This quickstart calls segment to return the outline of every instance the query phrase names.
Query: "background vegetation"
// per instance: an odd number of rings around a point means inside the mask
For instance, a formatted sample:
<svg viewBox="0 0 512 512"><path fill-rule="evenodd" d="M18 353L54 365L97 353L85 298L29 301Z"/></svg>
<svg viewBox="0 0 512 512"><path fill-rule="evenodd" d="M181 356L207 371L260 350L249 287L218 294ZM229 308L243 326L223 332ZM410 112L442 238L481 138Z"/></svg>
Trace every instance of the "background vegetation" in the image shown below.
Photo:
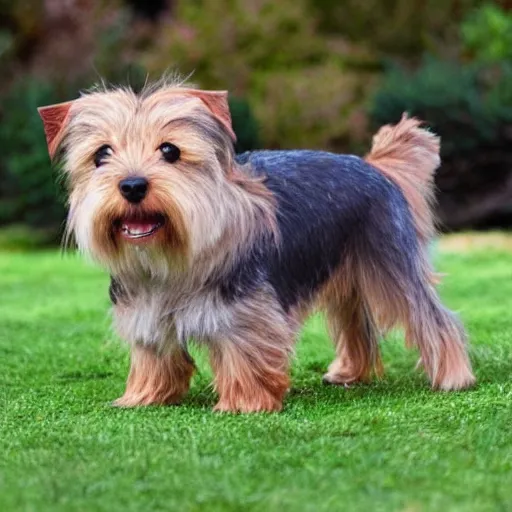
<svg viewBox="0 0 512 512"><path fill-rule="evenodd" d="M39 230L38 240L57 239L65 210L46 153L42 127L36 111L36 106L70 99L102 77L116 83L141 84L147 73L155 78L168 69L177 69L205 88L226 88L232 92L231 105L239 141L237 151L255 148L312 148L361 153L367 150L373 131L381 124L397 120L404 109L423 118L443 137L444 164L438 175L440 218L445 229L512 225L512 1L506 0L483 2L476 0L252 0L189 0L185 1L101 0L0 0L0 62L3 72L0 97L0 225L20 233L25 225Z"/></svg>

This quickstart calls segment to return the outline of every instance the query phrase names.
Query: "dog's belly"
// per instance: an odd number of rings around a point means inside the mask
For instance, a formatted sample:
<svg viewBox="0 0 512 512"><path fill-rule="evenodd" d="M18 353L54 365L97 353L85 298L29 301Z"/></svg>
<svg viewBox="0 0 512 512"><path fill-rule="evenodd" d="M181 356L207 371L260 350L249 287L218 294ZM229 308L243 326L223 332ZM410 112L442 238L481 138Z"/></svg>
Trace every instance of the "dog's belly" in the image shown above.
<svg viewBox="0 0 512 512"><path fill-rule="evenodd" d="M174 324L172 316L166 313L163 301L163 297L158 293L151 294L147 293L142 293L131 298L128 304L124 303L119 304L114 307L114 324L119 335L125 340L131 344L135 344L152 345L156 347L164 347L168 341L173 338Z"/></svg>
<svg viewBox="0 0 512 512"><path fill-rule="evenodd" d="M176 304L163 290L154 289L150 292L142 293L130 299L129 305L121 304L114 307L114 319L116 328L120 336L131 344L141 344L163 349L177 343L183 343L192 338L201 342L227 335L234 318L234 307L223 300L217 292L213 291L184 299Z"/></svg>

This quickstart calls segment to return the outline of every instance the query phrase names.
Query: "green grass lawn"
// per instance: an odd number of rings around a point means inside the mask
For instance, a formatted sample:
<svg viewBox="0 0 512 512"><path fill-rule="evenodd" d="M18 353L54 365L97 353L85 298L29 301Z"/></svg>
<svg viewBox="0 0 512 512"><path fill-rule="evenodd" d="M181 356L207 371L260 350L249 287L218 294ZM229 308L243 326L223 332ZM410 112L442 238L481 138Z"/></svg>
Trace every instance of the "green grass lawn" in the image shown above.
<svg viewBox="0 0 512 512"><path fill-rule="evenodd" d="M447 394L431 392L424 377L413 370L417 355L404 349L399 334L382 344L387 372L381 381L348 389L322 386L321 377L333 355L321 318L314 318L306 325L293 366L293 386L280 415L221 415L210 412L216 398L209 386L211 374L202 354L198 353L200 371L183 406L120 410L108 404L122 393L128 365L128 352L110 331L106 275L73 257L62 258L57 252L0 253L0 510L66 511L247 510L442 511L512 510L512 251L487 249L458 252L442 252L436 257L439 269L448 274L441 289L444 300L464 318L472 340L471 353L479 383L473 391Z"/></svg>

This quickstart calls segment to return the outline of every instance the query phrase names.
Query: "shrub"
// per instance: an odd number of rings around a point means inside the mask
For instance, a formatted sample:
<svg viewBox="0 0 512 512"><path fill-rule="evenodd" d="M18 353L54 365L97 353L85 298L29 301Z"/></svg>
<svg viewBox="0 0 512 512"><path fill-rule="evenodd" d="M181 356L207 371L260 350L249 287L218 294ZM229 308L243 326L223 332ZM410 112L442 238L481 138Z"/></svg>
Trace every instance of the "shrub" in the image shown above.
<svg viewBox="0 0 512 512"><path fill-rule="evenodd" d="M487 62L494 62L508 60L512 60L512 11L507 11L494 4L487 4L471 13L461 25L461 37L464 49L478 61Z"/></svg>
<svg viewBox="0 0 512 512"><path fill-rule="evenodd" d="M465 66L454 62L446 62L429 59L413 74L399 69L392 70L387 76L374 98L370 114L375 126L398 120L403 112L407 111L428 121L431 126L444 137L443 153L446 157L466 151L470 151L499 139L499 127L508 120L512 103L507 103L507 95L509 88L510 65L503 63L497 68L491 68L478 65Z"/></svg>
<svg viewBox="0 0 512 512"><path fill-rule="evenodd" d="M206 88L226 89L249 100L261 130L262 144L266 147L303 147L339 150L348 150L361 131L351 129L364 124L362 107L366 94L371 88L376 69L375 57L363 48L350 44L339 34L326 36L319 31L317 17L307 0L278 2L269 0L248 3L244 0L220 0L213 2L202 0L192 0L188 2L178 2L175 10L155 30L151 43L141 53L151 74L159 74L171 64L185 73L194 71L193 79Z"/></svg>
<svg viewBox="0 0 512 512"><path fill-rule="evenodd" d="M260 142L258 130L258 125L248 101L242 98L236 97L229 97L229 105L231 113L233 128L237 137L237 141L235 147L237 153L256 149L260 147Z"/></svg>
<svg viewBox="0 0 512 512"><path fill-rule="evenodd" d="M436 177L439 192L439 207L443 224L449 228L477 227L510 214L512 186L512 66L510 62L497 63L493 66L479 64L465 65L428 59L416 72L411 74L401 70L391 70L375 97L370 110L370 116L375 127L391 122L396 122L404 111L423 119L441 136L443 165ZM512 218L501 222L512 222Z"/></svg>
<svg viewBox="0 0 512 512"><path fill-rule="evenodd" d="M448 47L456 44L457 32L456 28L462 17L478 5L481 0L431 0L425 1L403 0L346 0L342 1L324 0L309 0L313 12L318 15L321 31L330 34L343 34L351 41L365 45L379 54L415 60L426 51L438 48L444 52L449 51Z"/></svg>
<svg viewBox="0 0 512 512"><path fill-rule="evenodd" d="M55 184L56 180L49 161L42 124L37 112L37 107L62 101L69 96L52 85L34 80L29 80L15 86L0 100L0 147L2 147L2 157L0 161L0 224L26 224L33 227L46 227L58 232L65 213L61 192Z"/></svg>

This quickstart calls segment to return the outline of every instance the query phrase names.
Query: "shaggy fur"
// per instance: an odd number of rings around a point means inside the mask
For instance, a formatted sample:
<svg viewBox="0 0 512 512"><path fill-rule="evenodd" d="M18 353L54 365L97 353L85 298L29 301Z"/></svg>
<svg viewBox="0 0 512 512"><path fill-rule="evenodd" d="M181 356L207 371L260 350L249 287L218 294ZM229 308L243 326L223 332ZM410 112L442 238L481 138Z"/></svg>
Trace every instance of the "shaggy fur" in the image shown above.
<svg viewBox="0 0 512 512"><path fill-rule="evenodd" d="M404 326L407 346L419 348L421 362L434 388L449 390L469 387L474 381L466 350L464 330L451 312L442 306L433 285L435 278L428 259L427 246L435 232L432 214L433 174L439 163L439 139L405 116L398 125L381 128L365 160L353 156L311 151L258 151L236 156L226 93L201 91L165 81L138 94L129 89L99 89L72 102L40 108L51 158L61 158L69 187L68 236L73 236L80 250L106 268L112 275L110 291L117 331L132 347L132 364L125 394L116 403L123 406L175 403L187 392L194 367L186 348L190 338L209 347L219 401L215 410L248 412L280 410L289 384L288 365L298 331L306 317L315 307L325 311L337 354L323 380L343 385L368 379L383 372L378 345L381 334L396 326ZM124 179L137 177L148 185L140 202L129 199L119 186ZM169 143L179 150L179 157L169 162L161 148Z"/></svg>

